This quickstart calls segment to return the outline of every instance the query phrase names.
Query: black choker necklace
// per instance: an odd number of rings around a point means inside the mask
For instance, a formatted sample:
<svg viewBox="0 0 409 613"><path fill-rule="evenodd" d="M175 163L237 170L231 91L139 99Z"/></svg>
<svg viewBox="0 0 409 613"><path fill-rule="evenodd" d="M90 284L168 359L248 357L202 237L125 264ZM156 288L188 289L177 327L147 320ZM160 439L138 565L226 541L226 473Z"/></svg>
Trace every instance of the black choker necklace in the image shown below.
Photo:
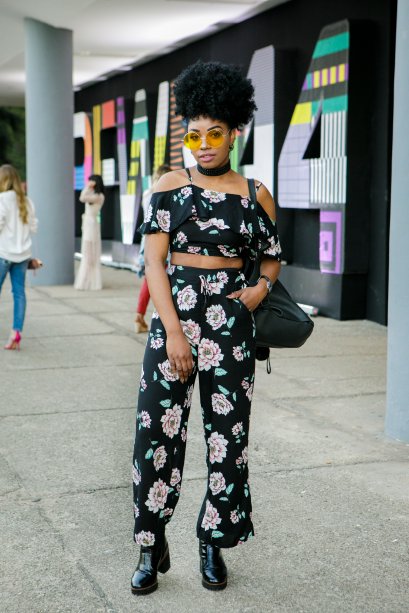
<svg viewBox="0 0 409 613"><path fill-rule="evenodd" d="M231 170L230 160L228 160L228 161L224 166L220 167L207 169L202 167L198 162L197 164L197 169L199 173L208 176L219 176L225 174Z"/></svg>

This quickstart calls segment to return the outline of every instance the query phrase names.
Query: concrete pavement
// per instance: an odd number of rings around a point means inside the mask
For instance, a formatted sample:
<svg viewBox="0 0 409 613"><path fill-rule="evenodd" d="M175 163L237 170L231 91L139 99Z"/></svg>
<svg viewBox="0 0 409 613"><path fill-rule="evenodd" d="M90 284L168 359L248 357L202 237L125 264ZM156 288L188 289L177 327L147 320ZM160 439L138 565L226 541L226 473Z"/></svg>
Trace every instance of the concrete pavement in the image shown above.
<svg viewBox="0 0 409 613"><path fill-rule="evenodd" d="M250 449L250 469L256 536L251 542L225 553L230 575L228 589L214 594L201 588L194 524L205 487L204 446L197 390L192 409L185 474L181 500L167 532L171 550L171 570L160 578L160 588L152 595L137 598L130 593L129 582L138 555L132 540L131 460L138 378L146 336L132 332L138 281L131 272L104 268L104 291L79 292L70 287L31 288L21 352L0 351L0 607L1 613L124 613L133 612L202 613L213 610L235 613L407 613L409 609L409 445L385 439L383 432L385 404L386 328L367 321L339 322L317 317L314 335L301 350L283 350L272 353L272 374L267 376L263 363L257 366ZM0 336L5 342L11 322L12 300L6 285L0 299Z"/></svg>

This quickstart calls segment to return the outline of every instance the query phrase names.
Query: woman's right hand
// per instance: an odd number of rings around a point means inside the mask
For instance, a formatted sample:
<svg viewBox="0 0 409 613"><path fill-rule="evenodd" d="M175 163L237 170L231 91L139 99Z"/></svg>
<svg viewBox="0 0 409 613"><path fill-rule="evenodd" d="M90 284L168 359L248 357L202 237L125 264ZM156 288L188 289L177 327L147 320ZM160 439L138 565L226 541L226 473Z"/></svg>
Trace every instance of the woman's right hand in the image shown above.
<svg viewBox="0 0 409 613"><path fill-rule="evenodd" d="M180 381L184 383L187 381L193 370L194 364L190 345L185 336L182 330L173 332L167 334L166 349L171 369L173 373L177 373Z"/></svg>

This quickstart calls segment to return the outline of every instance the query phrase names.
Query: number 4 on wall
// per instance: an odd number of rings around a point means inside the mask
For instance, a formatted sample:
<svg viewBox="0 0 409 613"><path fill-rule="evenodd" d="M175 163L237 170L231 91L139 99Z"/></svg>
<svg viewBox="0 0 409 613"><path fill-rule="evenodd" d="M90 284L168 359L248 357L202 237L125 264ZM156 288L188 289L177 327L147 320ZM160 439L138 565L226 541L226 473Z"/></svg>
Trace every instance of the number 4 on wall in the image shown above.
<svg viewBox="0 0 409 613"><path fill-rule="evenodd" d="M344 273L344 243L345 211L347 188L347 158L346 153L348 94L348 82L350 35L349 24L347 20L324 27L315 47L312 58L281 152L278 164L278 201L281 208L310 209L320 209L320 272L338 274Z"/></svg>

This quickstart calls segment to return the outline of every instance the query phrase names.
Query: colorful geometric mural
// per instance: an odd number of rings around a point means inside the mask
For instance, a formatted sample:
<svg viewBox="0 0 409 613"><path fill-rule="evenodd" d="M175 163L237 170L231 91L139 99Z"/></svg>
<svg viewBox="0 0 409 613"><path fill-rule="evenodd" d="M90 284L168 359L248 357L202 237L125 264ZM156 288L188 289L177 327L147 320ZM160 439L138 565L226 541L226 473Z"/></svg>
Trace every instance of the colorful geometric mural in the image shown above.
<svg viewBox="0 0 409 613"><path fill-rule="evenodd" d="M182 140L186 130L180 115L176 115L175 112L176 105L173 90L173 82L171 82L170 93L170 107L169 111L170 117L170 133L169 137L170 141L169 162L172 169L182 168L184 167L183 148Z"/></svg>
<svg viewBox="0 0 409 613"><path fill-rule="evenodd" d="M84 155L83 164L75 166L74 173L74 190L82 190L89 177L92 173L92 130L89 116L83 112L79 112L74 115L74 139L79 138L83 139Z"/></svg>
<svg viewBox="0 0 409 613"><path fill-rule="evenodd" d="M154 151L154 162L153 169L154 171L160 166L165 163L166 151L166 144L168 131L169 109L169 81L165 81L159 84L157 109Z"/></svg>
<svg viewBox="0 0 409 613"><path fill-rule="evenodd" d="M254 144L252 153L253 163L244 165L243 172L246 177L262 178L264 184L272 193L274 181L274 59L274 46L270 45L258 50L253 54L247 76L252 80L256 93L257 110L255 113L253 123L245 127L243 152L244 160L247 152L246 147L251 131L253 129Z"/></svg>
<svg viewBox="0 0 409 613"><path fill-rule="evenodd" d="M278 201L281 208L320 209L320 272L339 274L344 270L343 250L347 177L346 137L347 131L349 53L350 41L349 22L346 20L324 27L315 47L310 65L296 106L294 111L278 163ZM320 130L319 147L319 155L314 152L308 158L308 148L312 139L317 137L316 130ZM331 211L337 213L329 217L324 211Z"/></svg>

